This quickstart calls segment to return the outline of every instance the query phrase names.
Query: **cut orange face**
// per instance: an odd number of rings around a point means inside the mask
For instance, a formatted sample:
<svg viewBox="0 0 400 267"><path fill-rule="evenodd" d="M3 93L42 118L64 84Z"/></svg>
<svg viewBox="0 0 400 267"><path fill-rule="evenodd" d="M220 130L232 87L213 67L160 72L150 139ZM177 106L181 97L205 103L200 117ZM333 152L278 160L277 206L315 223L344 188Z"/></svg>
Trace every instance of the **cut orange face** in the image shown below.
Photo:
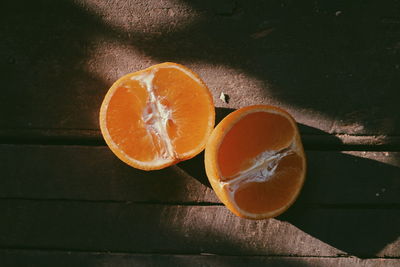
<svg viewBox="0 0 400 267"><path fill-rule="evenodd" d="M107 93L101 107L100 114L100 126L102 134L108 146L122 161L136 168L144 170L153 170L163 168L193 157L202 151L214 126L215 112L212 97L207 87L196 74L184 66L173 63L162 63L140 71L125 75L114 83Z"/></svg>
<svg viewBox="0 0 400 267"><path fill-rule="evenodd" d="M285 211L295 200L299 194L305 179L306 161L304 152L296 122L285 110L271 106L259 105L246 107L233 112L223 119L213 131L206 146L205 159L206 173L213 188L220 200L234 213L239 216L251 219L262 219L274 217Z"/></svg>

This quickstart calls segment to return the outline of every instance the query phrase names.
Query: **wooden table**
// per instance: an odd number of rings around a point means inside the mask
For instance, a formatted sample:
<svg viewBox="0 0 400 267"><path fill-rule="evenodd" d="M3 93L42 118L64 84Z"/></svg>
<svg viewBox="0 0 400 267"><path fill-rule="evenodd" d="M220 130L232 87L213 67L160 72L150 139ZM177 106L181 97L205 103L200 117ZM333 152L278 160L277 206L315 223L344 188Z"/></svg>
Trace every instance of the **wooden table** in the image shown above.
<svg viewBox="0 0 400 267"><path fill-rule="evenodd" d="M185 1L181 0L119 1L82 0L72 1L49 1L1 1L0 54L1 61L0 150L1 177L0 184L0 266L329 266L400 266L400 92L400 1L364 1L345 3L326 1ZM291 209L277 218L260 221L240 219L229 212L218 200L207 182L201 155L194 159L160 171L146 172L136 170L120 162L105 145L98 128L98 114L101 101L110 85L120 76L165 61L179 62L196 71L212 90L219 120L234 109L253 104L272 104L281 106L291 112L299 123L308 158L307 181L299 199ZM221 92L229 96L228 104L218 99Z"/></svg>

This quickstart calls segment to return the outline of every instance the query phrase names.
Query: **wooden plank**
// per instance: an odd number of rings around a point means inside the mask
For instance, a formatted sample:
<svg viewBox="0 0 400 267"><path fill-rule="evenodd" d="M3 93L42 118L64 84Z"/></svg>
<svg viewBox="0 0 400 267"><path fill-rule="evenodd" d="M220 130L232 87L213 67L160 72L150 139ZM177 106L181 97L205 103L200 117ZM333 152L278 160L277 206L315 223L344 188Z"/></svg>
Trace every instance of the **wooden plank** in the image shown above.
<svg viewBox="0 0 400 267"><path fill-rule="evenodd" d="M239 266L249 265L254 266L301 267L335 267L339 266L376 267L395 266L400 264L400 259L361 259L353 257L326 258L310 257L279 257L257 256L231 256L209 255L173 255L151 254L137 254L121 253L54 251L16 250L0 250L0 261L6 266L38 266L42 267L47 266L83 266L92 267L103 266L112 267L116 266L120 267L137 266Z"/></svg>
<svg viewBox="0 0 400 267"><path fill-rule="evenodd" d="M184 201L188 202L209 201L217 201L213 194L212 190L191 178L177 167L156 171L146 172L135 169L123 163L111 153L109 149L105 147L65 146L36 146L2 145L0 160L2 167L2 178L0 182L0 197L5 198L29 198L52 199L97 200L152 202L169 202Z"/></svg>
<svg viewBox="0 0 400 267"><path fill-rule="evenodd" d="M0 198L64 199L83 200L91 200L172 203L191 203L206 202L219 203L209 185L205 174L203 160L201 156L160 171L146 172L137 170L126 165L116 158L107 147L85 146L51 146L29 145L0 145L0 161L2 172L0 182ZM344 153L332 151L307 151L308 171L306 184L298 202L318 205L329 204L400 205L400 152L348 152Z"/></svg>
<svg viewBox="0 0 400 267"><path fill-rule="evenodd" d="M231 213L223 206L176 206L110 203L88 203L65 201L43 201L1 200L0 205L2 216L0 223L0 248L17 248L98 251L132 252L143 253L192 254L207 253L227 255L281 255L304 256L334 256L350 254L362 257L400 257L400 242L399 238L400 210L371 209L297 209L287 212L283 218L258 221L253 221L239 218Z"/></svg>
<svg viewBox="0 0 400 267"><path fill-rule="evenodd" d="M320 1L303 4L274 1L249 4L245 1L223 1L221 5L211 1L124 1L120 0L106 1L77 1L22 3L8 1L1 4L7 12L1 18L0 67L3 79L2 93L4 100L0 106L0 125L2 136L7 137L9 133L21 131L28 140L39 129L73 135L77 132L98 130L98 112L103 96L113 81L122 75L164 61L176 61L187 65L199 73L212 90L216 106L234 108L252 104L276 104L288 109L299 122L331 134L374 136L400 136L400 119L398 111L399 85L399 29L393 21L398 21L398 2L392 1L379 6L372 1L358 6L348 3L328 5ZM222 91L231 97L227 105L217 98Z"/></svg>
<svg viewBox="0 0 400 267"><path fill-rule="evenodd" d="M359 150L400 151L400 136L368 135L329 134L315 128L307 126L303 124L298 124L300 131L304 147L311 150ZM106 145L100 131L95 129L92 130L86 129L23 129L0 129L0 144L37 144L50 145L54 144L63 145ZM235 109L216 108L217 122L218 122Z"/></svg>

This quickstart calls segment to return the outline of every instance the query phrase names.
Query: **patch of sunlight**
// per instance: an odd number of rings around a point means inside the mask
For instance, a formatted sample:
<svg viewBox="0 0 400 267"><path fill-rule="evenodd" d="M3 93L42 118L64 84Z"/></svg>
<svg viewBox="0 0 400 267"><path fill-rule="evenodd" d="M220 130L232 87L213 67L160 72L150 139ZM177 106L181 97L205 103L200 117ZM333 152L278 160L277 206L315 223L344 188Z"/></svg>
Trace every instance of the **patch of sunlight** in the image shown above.
<svg viewBox="0 0 400 267"><path fill-rule="evenodd" d="M155 64L160 62L151 59L151 57L146 55L142 52L129 45L120 43L116 41L111 41L107 39L103 39L100 37L94 42L88 55L88 58L85 63L85 70L104 82L107 86L111 86L111 84L123 75L141 70Z"/></svg>
<svg viewBox="0 0 400 267"><path fill-rule="evenodd" d="M399 157L392 154L396 153L398 156L398 152L377 151L344 151L341 153L351 155L356 157L365 158L383 163L389 165L400 168L400 164Z"/></svg>
<svg viewBox="0 0 400 267"><path fill-rule="evenodd" d="M230 212L223 206L185 206L178 209L167 208L161 215L159 227L164 234L172 239L179 240L192 240L202 251L211 253L215 252L216 248L223 248L231 253L243 253L283 255L293 254L304 255L336 255L344 252L306 233L298 228L287 222L275 219L254 221L240 218ZM175 213L171 217L171 212Z"/></svg>
<svg viewBox="0 0 400 267"><path fill-rule="evenodd" d="M182 1L173 0L161 1L157 0L141 1L121 1L113 0L109 1L95 0L74 0L75 3L92 14L102 19L104 23L123 32L133 32L147 34L162 34L167 28L168 30L181 28L193 22L199 15L197 11Z"/></svg>
<svg viewBox="0 0 400 267"><path fill-rule="evenodd" d="M313 109L306 108L302 108L284 103L286 102L277 101L277 105L288 111L295 119L299 123L322 131L328 134L331 132L332 127L335 123L335 119L327 115L317 111Z"/></svg>
<svg viewBox="0 0 400 267"><path fill-rule="evenodd" d="M378 257L394 257L398 256L398 253L400 245L400 237L397 237L397 239L383 247L377 254Z"/></svg>
<svg viewBox="0 0 400 267"><path fill-rule="evenodd" d="M216 108L224 107L228 107L232 109L236 109L250 105L257 105L261 104L270 105L275 105L283 108L293 115L297 122L330 134L334 129L350 128L354 130L350 134L361 132L364 130L364 126L359 122L355 123L339 122L333 118L323 113L311 108L302 108L285 102L280 95L273 93L280 90L274 88L272 84L265 80L261 80L257 77L248 74L241 69L232 66L213 63L205 61L199 61L193 62L192 59L178 61L196 71L204 81L213 93L214 100ZM229 105L219 99L222 92L229 96Z"/></svg>

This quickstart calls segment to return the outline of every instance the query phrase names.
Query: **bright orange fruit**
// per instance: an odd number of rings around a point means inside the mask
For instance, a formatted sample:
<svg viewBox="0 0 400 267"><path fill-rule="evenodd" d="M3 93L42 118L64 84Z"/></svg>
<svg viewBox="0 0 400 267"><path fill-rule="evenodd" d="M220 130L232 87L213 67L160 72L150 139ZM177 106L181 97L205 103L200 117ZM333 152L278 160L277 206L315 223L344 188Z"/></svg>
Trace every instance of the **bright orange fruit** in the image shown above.
<svg viewBox="0 0 400 267"><path fill-rule="evenodd" d="M208 141L205 152L205 159L206 173L213 188L220 200L234 213L239 216L251 219L263 219L277 216L283 212L294 202L300 191L305 180L306 161L304 152L296 122L287 112L277 107L262 105L244 107L233 112L223 119L213 131Z"/></svg>
<svg viewBox="0 0 400 267"><path fill-rule="evenodd" d="M102 134L108 146L122 161L136 168L144 170L153 170L163 168L193 157L202 151L214 126L215 118L215 111L211 94L208 88L196 74L184 66L173 63L162 63L134 73L128 74L117 80L108 91L101 106L100 115L100 126Z"/></svg>

